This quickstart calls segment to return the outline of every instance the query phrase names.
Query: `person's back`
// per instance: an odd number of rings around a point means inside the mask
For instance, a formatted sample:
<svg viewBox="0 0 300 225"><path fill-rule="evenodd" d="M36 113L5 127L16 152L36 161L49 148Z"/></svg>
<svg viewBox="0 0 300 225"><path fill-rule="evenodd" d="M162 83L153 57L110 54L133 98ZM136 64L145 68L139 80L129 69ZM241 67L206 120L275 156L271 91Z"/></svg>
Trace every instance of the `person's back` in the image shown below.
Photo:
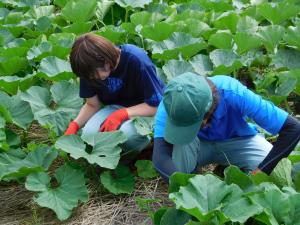
<svg viewBox="0 0 300 225"><path fill-rule="evenodd" d="M158 108L155 121L153 162L160 174L166 179L173 173L177 171L189 173L193 171L197 165L201 166L210 163L217 163L225 165L232 164L238 166L246 171L263 171L269 174L281 158L285 157L293 150L300 138L300 123L283 110L277 107L271 102L263 99L233 78L221 75L207 78L191 73L186 73L172 79L166 87L163 99ZM254 126L248 123L249 118L264 129L273 134L280 134L273 146L262 137Z"/></svg>

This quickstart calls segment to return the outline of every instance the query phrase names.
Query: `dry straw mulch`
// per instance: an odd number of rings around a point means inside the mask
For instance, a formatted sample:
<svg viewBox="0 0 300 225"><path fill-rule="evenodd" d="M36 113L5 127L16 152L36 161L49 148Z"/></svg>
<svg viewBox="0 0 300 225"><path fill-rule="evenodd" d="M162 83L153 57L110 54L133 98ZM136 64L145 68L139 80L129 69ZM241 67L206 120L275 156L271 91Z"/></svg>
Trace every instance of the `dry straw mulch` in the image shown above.
<svg viewBox="0 0 300 225"><path fill-rule="evenodd" d="M167 185L159 178L151 180L145 180L137 179L135 191L130 195L115 196L105 191L101 187L91 183L89 186L90 197L88 202L74 209L71 218L64 222L57 221L55 214L49 209L39 207L32 200L33 194L25 189L23 185L0 185L0 225L36 225L40 224L51 225L53 224L62 225L133 225L152 224L151 220L147 213L140 210L136 202L136 197L147 198L157 198L162 200L157 203L153 203L150 207L154 210L160 208L160 206L172 205L168 198L167 189Z"/></svg>
<svg viewBox="0 0 300 225"><path fill-rule="evenodd" d="M71 218L66 221L62 222L57 219L55 214L52 210L40 207L33 201L34 193L30 192L25 189L24 184L8 183L0 183L0 225L63 225L126 225L152 224L147 212L141 211L135 201L136 197L153 199L158 198L162 200L158 203L151 204L153 210L160 208L160 206L171 204L168 198L167 185L159 178L148 180L137 178L135 190L131 195L122 195L116 196L107 192L101 185L93 183L89 183L89 202L81 204L73 210ZM47 130L40 127L37 123L33 123L27 133L26 140L21 140L24 146L28 141L38 143L43 143L51 145L49 141ZM50 168L50 174L62 164L61 160L56 160ZM14 125L8 127L14 131L23 139L23 131Z"/></svg>
<svg viewBox="0 0 300 225"><path fill-rule="evenodd" d="M116 196L107 192L99 183L92 182L88 184L89 190L89 202L81 204L73 210L71 217L66 221L62 222L57 219L55 213L49 209L40 207L33 201L34 193L30 192L25 189L24 184L8 183L0 183L0 225L151 225L152 221L146 211L141 211L136 201L137 197L148 199L160 199L160 202L152 203L150 208L154 211L158 209L162 206L171 206L173 205L168 198L168 185L160 178L149 180L145 180L137 178L134 192L130 195L120 195ZM31 127L26 138L25 144L28 140L38 143L43 143L51 145L47 136L47 131L34 123ZM147 149L139 159L151 159L152 149ZM62 164L61 160L56 160L50 168L50 174ZM199 170L199 174L214 170L215 165L210 165ZM22 136L22 130L13 126L11 127L18 135Z"/></svg>

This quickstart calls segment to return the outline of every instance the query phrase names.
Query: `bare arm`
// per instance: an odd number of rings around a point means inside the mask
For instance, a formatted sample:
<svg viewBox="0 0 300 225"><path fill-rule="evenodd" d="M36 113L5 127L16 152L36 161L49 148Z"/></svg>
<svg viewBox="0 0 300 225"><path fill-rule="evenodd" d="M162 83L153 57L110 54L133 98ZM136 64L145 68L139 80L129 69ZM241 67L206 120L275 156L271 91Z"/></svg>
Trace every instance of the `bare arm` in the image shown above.
<svg viewBox="0 0 300 225"><path fill-rule="evenodd" d="M94 96L86 99L86 102L82 107L78 115L75 119L74 121L80 126L78 127L82 127L95 113L99 111L101 104L99 100L97 95Z"/></svg>
<svg viewBox="0 0 300 225"><path fill-rule="evenodd" d="M156 112L157 108L158 107L155 107L151 106L146 103L142 103L140 104L126 108L128 113L129 118L131 118L135 116L154 116Z"/></svg>

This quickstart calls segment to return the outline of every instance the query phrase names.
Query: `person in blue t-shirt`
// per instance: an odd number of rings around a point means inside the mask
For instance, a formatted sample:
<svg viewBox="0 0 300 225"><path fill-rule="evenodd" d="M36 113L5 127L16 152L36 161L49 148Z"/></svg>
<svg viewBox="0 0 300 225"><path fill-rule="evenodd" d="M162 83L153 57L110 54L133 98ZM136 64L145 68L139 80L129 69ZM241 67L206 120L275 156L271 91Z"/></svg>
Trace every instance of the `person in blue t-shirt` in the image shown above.
<svg viewBox="0 0 300 225"><path fill-rule="evenodd" d="M174 172L192 173L199 166L214 163L225 165L236 165L246 172L256 173L262 171L269 174L281 159L288 156L297 144L300 138L300 123L286 112L248 89L237 80L228 76L220 75L209 77L200 76L193 73L185 73L172 79L166 86L162 101L159 106L155 118L153 161L154 165L163 178L167 181ZM279 134L276 142L272 145L258 132L256 127L250 120L272 134Z"/></svg>
<svg viewBox="0 0 300 225"><path fill-rule="evenodd" d="M127 44L119 46L115 46L108 40L100 36L91 33L87 33L77 38L72 48L70 55L70 59L72 70L80 79L80 97L87 99L78 115L69 125L64 135L76 134L80 127L84 126L82 130L82 134L92 134L99 131L101 132L112 131L119 129L125 132L128 138L123 147L124 151L130 150L141 151L149 142L148 137L138 135L136 130L131 120L132 117L141 116L154 116L162 96L164 85L157 75L155 66L147 55L145 51L133 45Z"/></svg>

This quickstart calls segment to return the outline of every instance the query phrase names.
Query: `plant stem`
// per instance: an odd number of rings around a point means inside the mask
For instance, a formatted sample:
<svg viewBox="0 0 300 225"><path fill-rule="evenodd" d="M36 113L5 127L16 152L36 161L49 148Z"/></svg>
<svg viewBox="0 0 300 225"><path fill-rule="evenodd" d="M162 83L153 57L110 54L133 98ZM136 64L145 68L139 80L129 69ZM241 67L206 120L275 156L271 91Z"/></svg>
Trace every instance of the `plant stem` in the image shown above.
<svg viewBox="0 0 300 225"><path fill-rule="evenodd" d="M100 26L99 28L97 21L96 24L95 24L97 28L97 30L100 30Z"/></svg>
<svg viewBox="0 0 300 225"><path fill-rule="evenodd" d="M113 7L111 7L111 17L112 23L114 26L114 14Z"/></svg>
<svg viewBox="0 0 300 225"><path fill-rule="evenodd" d="M139 35L141 40L143 49L145 49L144 40L142 36L143 35Z"/></svg>
<svg viewBox="0 0 300 225"><path fill-rule="evenodd" d="M287 98L285 98L284 103L285 103L285 107L289 114L293 114L293 112L290 107L288 103Z"/></svg>
<svg viewBox="0 0 300 225"><path fill-rule="evenodd" d="M128 19L129 10L130 9L126 8L125 19L125 23L127 23Z"/></svg>
<svg viewBox="0 0 300 225"><path fill-rule="evenodd" d="M237 71L235 70L234 69L233 74L235 79L237 79Z"/></svg>
<svg viewBox="0 0 300 225"><path fill-rule="evenodd" d="M28 137L28 132L24 130L22 132L22 146L25 147L26 147L26 146L28 139L27 141Z"/></svg>

